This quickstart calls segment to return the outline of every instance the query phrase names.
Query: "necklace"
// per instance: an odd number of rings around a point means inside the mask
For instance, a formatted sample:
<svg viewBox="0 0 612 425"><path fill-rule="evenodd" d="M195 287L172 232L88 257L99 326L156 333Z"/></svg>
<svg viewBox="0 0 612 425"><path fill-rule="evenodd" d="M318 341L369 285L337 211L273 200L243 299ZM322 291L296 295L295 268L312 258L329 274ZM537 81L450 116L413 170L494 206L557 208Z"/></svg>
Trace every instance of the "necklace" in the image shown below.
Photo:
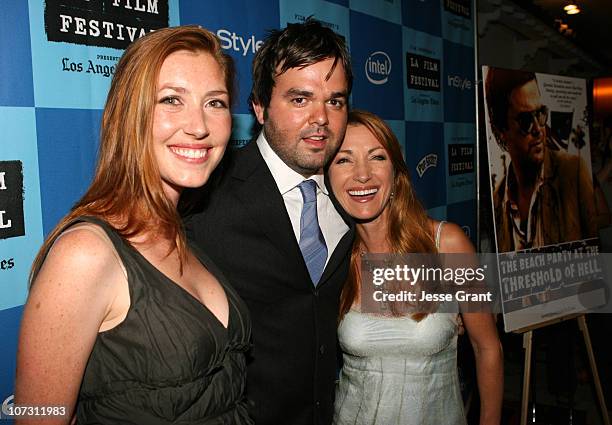
<svg viewBox="0 0 612 425"><path fill-rule="evenodd" d="M385 268L389 268L392 262L392 253L374 253L370 252L365 249L365 245L360 244L359 252L361 259L362 265L366 265L369 272L371 272L375 269ZM374 258L370 257L374 256Z"/></svg>

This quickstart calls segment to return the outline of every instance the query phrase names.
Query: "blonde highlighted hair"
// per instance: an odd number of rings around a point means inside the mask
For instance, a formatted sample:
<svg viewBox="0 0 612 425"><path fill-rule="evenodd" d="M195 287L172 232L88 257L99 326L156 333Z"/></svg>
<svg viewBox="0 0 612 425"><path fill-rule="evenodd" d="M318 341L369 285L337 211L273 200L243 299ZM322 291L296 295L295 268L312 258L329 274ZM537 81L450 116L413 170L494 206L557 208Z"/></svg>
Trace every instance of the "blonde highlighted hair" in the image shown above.
<svg viewBox="0 0 612 425"><path fill-rule="evenodd" d="M216 36L207 30L197 26L182 26L157 30L137 40L128 47L117 64L103 113L97 164L92 183L84 195L50 233L34 261L30 278L31 282L41 266L49 247L70 221L82 216L93 216L105 220L123 237L127 239L144 234L154 229L162 229L162 236L171 241L171 250L177 249L182 265L186 257L186 239L180 218L175 207L165 196L159 171L152 144L152 130L159 72L164 61L172 53L182 50L209 53L223 69L226 88L232 100L234 91L234 66L230 57L224 53Z"/></svg>
<svg viewBox="0 0 612 425"><path fill-rule="evenodd" d="M402 154L399 142L390 127L380 118L374 114L363 110L352 110L348 116L348 126L364 126L381 144L389 156L394 170L393 197L387 205L389 209L387 233L386 237L392 252L396 254L417 253L433 253L437 252L431 229L431 221L421 203L418 199L411 183L410 175ZM341 295L339 320L341 320L355 302L360 286L359 265L361 261L361 238L356 234L351 254L348 278ZM411 316L416 320L420 320L427 315L423 313L416 313Z"/></svg>

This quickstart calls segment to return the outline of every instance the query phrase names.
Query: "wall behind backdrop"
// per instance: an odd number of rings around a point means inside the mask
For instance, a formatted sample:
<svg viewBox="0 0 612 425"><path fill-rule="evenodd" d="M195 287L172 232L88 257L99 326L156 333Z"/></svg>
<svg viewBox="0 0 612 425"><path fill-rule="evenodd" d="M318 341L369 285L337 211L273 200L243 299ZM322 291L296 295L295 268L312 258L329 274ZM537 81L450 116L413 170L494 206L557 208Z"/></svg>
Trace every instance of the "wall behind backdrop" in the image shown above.
<svg viewBox="0 0 612 425"><path fill-rule="evenodd" d="M234 111L233 146L240 147L249 142L252 120L246 100L251 86L250 68L253 57L269 29L284 27L288 23L301 21L312 15L346 38L353 60L354 83L352 105L378 114L388 122L402 144L417 192L433 217L458 222L474 241L476 225L475 183L474 32L472 0L226 0L222 1L172 0L4 0L0 17L0 236L0 405L12 394L19 322L26 297L29 268L44 238L87 188L94 170L102 111L116 62L129 42L156 28L196 23L216 33L225 49L236 60L239 82L239 98Z"/></svg>

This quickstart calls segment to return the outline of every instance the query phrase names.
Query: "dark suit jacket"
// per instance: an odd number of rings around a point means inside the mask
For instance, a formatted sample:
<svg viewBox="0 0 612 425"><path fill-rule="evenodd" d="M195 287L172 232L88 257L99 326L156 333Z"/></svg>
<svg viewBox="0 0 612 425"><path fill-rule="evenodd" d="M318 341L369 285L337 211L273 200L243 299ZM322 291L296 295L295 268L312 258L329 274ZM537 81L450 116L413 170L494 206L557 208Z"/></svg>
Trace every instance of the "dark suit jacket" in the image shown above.
<svg viewBox="0 0 612 425"><path fill-rule="evenodd" d="M337 367L337 323L340 291L347 276L350 250L354 236L354 224L341 212L350 229L342 238L332 255L316 288L312 284L281 195L271 174L260 153L256 143L252 142L244 148L230 153L230 158L218 184L210 193L203 209L186 220L189 237L202 247L225 274L249 307L253 324L253 343L247 378L247 396L252 402L252 413L257 425L292 425L331 424ZM334 198L334 205L341 211Z"/></svg>

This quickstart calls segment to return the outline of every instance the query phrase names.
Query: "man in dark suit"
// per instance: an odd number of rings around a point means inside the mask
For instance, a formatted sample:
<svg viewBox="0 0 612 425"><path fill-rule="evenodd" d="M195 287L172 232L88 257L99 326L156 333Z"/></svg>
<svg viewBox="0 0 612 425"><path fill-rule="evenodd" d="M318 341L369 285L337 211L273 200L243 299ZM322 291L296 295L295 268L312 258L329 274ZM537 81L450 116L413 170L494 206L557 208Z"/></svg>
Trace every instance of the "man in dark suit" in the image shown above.
<svg viewBox="0 0 612 425"><path fill-rule="evenodd" d="M223 170L219 185L213 190L203 210L188 219L189 233L223 271L248 305L253 323L253 344L250 354L246 395L251 401L252 413L257 425L291 425L331 424L337 366L337 323L340 292L347 275L350 250L354 234L353 224L342 212L326 185L322 170L340 145L346 129L348 102L352 81L350 59L343 39L316 21L310 19L301 24L290 24L283 31L272 31L255 56L253 67L252 107L258 122L263 128L257 139L241 149L231 153Z"/></svg>

